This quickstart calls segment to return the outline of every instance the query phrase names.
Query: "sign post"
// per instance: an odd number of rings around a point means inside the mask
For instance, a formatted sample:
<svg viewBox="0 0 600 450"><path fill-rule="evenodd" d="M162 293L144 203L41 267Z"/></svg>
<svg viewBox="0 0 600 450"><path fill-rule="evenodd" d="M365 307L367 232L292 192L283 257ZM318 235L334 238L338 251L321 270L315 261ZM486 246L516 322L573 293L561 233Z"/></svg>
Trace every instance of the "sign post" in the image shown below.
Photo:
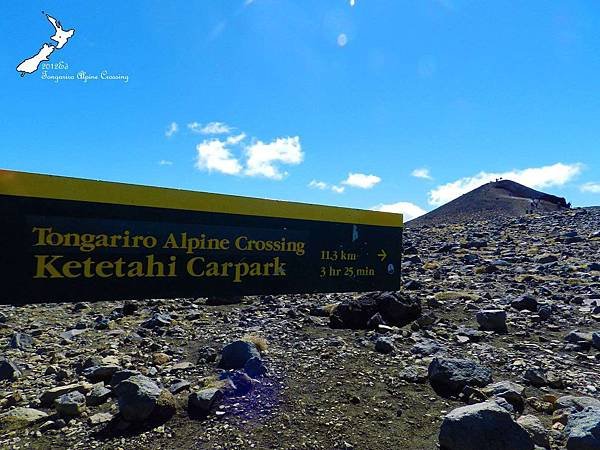
<svg viewBox="0 0 600 450"><path fill-rule="evenodd" d="M114 183L0 170L0 271L2 275L1 304L24 304L40 302L84 301L151 298L390 290L399 290L402 240L402 216L397 214Z"/></svg>

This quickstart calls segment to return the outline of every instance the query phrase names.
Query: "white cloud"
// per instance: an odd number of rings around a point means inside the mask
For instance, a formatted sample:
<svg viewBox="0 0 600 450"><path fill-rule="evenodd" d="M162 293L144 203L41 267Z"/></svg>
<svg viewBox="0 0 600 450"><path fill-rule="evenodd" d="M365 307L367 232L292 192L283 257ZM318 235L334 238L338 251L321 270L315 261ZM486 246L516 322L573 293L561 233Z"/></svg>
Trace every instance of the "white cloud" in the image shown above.
<svg viewBox="0 0 600 450"><path fill-rule="evenodd" d="M341 183L353 187L364 189L370 189L380 182L381 178L377 176L373 175L369 175L358 173L349 173L347 178Z"/></svg>
<svg viewBox="0 0 600 450"><path fill-rule="evenodd" d="M600 183L592 182L588 182L580 186L580 190L583 192L588 193L600 193Z"/></svg>
<svg viewBox="0 0 600 450"><path fill-rule="evenodd" d="M410 202L396 202L398 203L386 204L380 204L373 207L370 209L377 211L396 213L401 213L404 217L404 221L411 220L422 215L426 213L426 211L417 205Z"/></svg>
<svg viewBox="0 0 600 450"><path fill-rule="evenodd" d="M241 131L239 134L231 134L227 136L206 139L196 146L197 151L196 168L210 172L215 171L230 175L251 176L260 176L276 180L282 180L288 173L281 170L280 165L293 165L301 163L304 156L298 136L278 138L268 143L253 139L246 141L247 135ZM221 122L213 122L203 125L197 122L187 123L188 128L194 132L202 134L230 134L234 128Z"/></svg>
<svg viewBox="0 0 600 450"><path fill-rule="evenodd" d="M191 131L202 134L227 134L231 132L232 128L228 125L222 122L211 122L205 125L194 121L195 122L188 123L187 126Z"/></svg>
<svg viewBox="0 0 600 450"><path fill-rule="evenodd" d="M412 171L411 174L413 177L431 180L433 179L429 172L429 169L425 168L417 168Z"/></svg>
<svg viewBox="0 0 600 450"><path fill-rule="evenodd" d="M226 148L227 142L216 139L206 140L196 146L197 154L196 167L202 170L215 171L230 175L236 175L241 173L242 167L237 158L233 156L229 149Z"/></svg>
<svg viewBox="0 0 600 450"><path fill-rule="evenodd" d="M236 145L238 144L246 138L246 134L244 133L240 133L240 134L227 137L226 142L230 145Z"/></svg>
<svg viewBox="0 0 600 450"><path fill-rule="evenodd" d="M231 127L224 123L220 122L210 122L202 128L201 132L204 134L226 134L231 132Z"/></svg>
<svg viewBox="0 0 600 450"><path fill-rule="evenodd" d="M346 34L344 33L340 33L337 38L337 42L338 46L343 47L348 43L348 38Z"/></svg>
<svg viewBox="0 0 600 450"><path fill-rule="evenodd" d="M176 133L179 129L178 125L176 122L172 122L168 127L166 131L165 130L165 135L166 137L170 137Z"/></svg>
<svg viewBox="0 0 600 450"><path fill-rule="evenodd" d="M162 166L169 166L173 165L173 163L172 161L161 159L158 164Z"/></svg>
<svg viewBox="0 0 600 450"><path fill-rule="evenodd" d="M323 181L313 180L308 184L309 189L310 188L322 190L330 190L335 193L340 194L344 192L345 190L345 186L331 185Z"/></svg>
<svg viewBox="0 0 600 450"><path fill-rule="evenodd" d="M308 187L321 190L326 190L329 186L328 184L322 181L318 181L313 179L308 185Z"/></svg>
<svg viewBox="0 0 600 450"><path fill-rule="evenodd" d="M202 124L199 123L194 121L195 122L188 123L187 125L188 129L189 129L194 132L200 133L200 131L202 128Z"/></svg>
<svg viewBox="0 0 600 450"><path fill-rule="evenodd" d="M261 176L272 179L279 180L283 179L288 173L280 171L277 163L294 165L302 162L304 156L298 135L294 137L278 138L269 143L265 143L259 140L247 147L245 151L247 159L244 173L249 176Z"/></svg>
<svg viewBox="0 0 600 450"><path fill-rule="evenodd" d="M557 163L552 165L534 168L517 169L506 172L496 173L481 172L471 177L465 177L457 180L437 187L429 192L429 196L428 203L434 206L439 206L448 202L488 182L493 181L499 178L511 180L534 189L540 189L555 186L562 186L580 174L583 168L582 163L567 164Z"/></svg>

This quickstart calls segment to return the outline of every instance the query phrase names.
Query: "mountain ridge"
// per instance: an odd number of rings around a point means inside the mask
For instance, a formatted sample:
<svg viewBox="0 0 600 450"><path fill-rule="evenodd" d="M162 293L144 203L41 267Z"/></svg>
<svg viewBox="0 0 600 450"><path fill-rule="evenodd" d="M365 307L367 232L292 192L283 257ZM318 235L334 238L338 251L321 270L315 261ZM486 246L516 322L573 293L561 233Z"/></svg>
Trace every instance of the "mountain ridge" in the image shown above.
<svg viewBox="0 0 600 450"><path fill-rule="evenodd" d="M548 212L568 209L572 206L564 198L536 190L510 180L499 180L487 183L435 209L424 215L407 222L412 226L417 226L431 224L463 222L477 218L478 219L493 218L499 216L520 216L530 213Z"/></svg>

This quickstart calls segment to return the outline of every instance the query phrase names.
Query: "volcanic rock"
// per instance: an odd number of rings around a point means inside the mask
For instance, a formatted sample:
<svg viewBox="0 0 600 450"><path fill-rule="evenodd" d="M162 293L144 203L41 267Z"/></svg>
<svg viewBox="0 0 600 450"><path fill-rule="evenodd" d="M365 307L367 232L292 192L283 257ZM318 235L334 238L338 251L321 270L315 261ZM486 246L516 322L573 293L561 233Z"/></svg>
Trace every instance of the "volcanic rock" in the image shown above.
<svg viewBox="0 0 600 450"><path fill-rule="evenodd" d="M171 393L158 387L154 381L142 375L137 375L126 379L118 384L115 389L120 412L123 418L130 422L142 422L149 418L160 418L169 417L173 415L175 411L175 403Z"/></svg>
<svg viewBox="0 0 600 450"><path fill-rule="evenodd" d="M30 350L33 346L33 339L31 335L24 333L19 332L15 332L11 338L10 343L10 347L15 349L24 350Z"/></svg>
<svg viewBox="0 0 600 450"><path fill-rule="evenodd" d="M533 440L534 444L545 449L550 449L550 444L547 431L541 421L536 416L532 415L522 415L517 419L517 423L524 428Z"/></svg>
<svg viewBox="0 0 600 450"><path fill-rule="evenodd" d="M257 348L256 345L251 342L242 340L238 340L227 345L222 349L220 362L218 366L223 369L227 370L244 368L246 362L252 358L260 358L260 353Z"/></svg>
<svg viewBox="0 0 600 450"><path fill-rule="evenodd" d="M55 400L54 403L57 412L60 416L67 417L74 417L80 415L83 411L86 404L86 400L83 394L77 391L73 391L62 395Z"/></svg>
<svg viewBox="0 0 600 450"><path fill-rule="evenodd" d="M492 377L491 370L478 364L474 361L466 359L435 357L430 364L428 370L429 379L430 383L435 390L443 394L450 395L455 395L461 392L465 386L484 387L492 382Z"/></svg>
<svg viewBox="0 0 600 450"><path fill-rule="evenodd" d="M191 415L206 415L216 408L222 400L224 396L221 390L214 388L207 388L190 394L188 398L188 410Z"/></svg>
<svg viewBox="0 0 600 450"><path fill-rule="evenodd" d="M97 406L107 401L111 394L111 390L106 388L103 383L96 383L92 388L88 394L86 398L86 404L90 406Z"/></svg>
<svg viewBox="0 0 600 450"><path fill-rule="evenodd" d="M507 332L507 328L506 321L507 315L504 310L494 309L488 310L482 310L478 311L476 315L476 319L478 323L481 330L486 331L494 331L499 333L503 333Z"/></svg>
<svg viewBox="0 0 600 450"><path fill-rule="evenodd" d="M585 409L573 414L569 417L568 424L564 433L568 436L566 446L567 450L600 450L600 408L586 407Z"/></svg>
<svg viewBox="0 0 600 450"><path fill-rule="evenodd" d="M22 373L19 368L14 362L7 358L0 357L0 380L9 380L11 381L21 377Z"/></svg>
<svg viewBox="0 0 600 450"><path fill-rule="evenodd" d="M18 407L7 412L0 414L0 430L14 430L27 427L31 425L39 422L48 417L47 413L32 408L22 407Z"/></svg>
<svg viewBox="0 0 600 450"><path fill-rule="evenodd" d="M538 301L535 297L528 295L524 295L511 301L511 306L519 311L527 310L535 313L538 309Z"/></svg>
<svg viewBox="0 0 600 450"><path fill-rule="evenodd" d="M442 450L534 450L534 442L528 433L518 424L512 418L508 412L493 401L488 401L455 409L445 416L440 429L439 438L439 443Z"/></svg>
<svg viewBox="0 0 600 450"><path fill-rule="evenodd" d="M486 386L482 391L487 395L493 397L501 397L507 400L514 407L516 411L523 411L524 407L524 394L525 388L519 384L509 381L500 381Z"/></svg>
<svg viewBox="0 0 600 450"><path fill-rule="evenodd" d="M335 328L367 329L369 320L379 312L385 324L399 326L403 326L418 318L421 314L421 304L417 299L395 293L387 292L381 293L371 293L363 295L356 299L344 301L337 306L330 317L330 327Z"/></svg>

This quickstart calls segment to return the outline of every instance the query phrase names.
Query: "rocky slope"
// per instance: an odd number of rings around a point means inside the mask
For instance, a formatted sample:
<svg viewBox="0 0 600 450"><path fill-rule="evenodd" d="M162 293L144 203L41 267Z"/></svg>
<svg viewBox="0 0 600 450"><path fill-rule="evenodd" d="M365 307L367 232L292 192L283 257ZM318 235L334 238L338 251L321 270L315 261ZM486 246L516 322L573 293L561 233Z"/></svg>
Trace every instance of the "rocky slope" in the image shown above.
<svg viewBox="0 0 600 450"><path fill-rule="evenodd" d="M515 218L473 219L466 224L409 228L406 232L402 291L398 293L309 295L248 297L227 303L216 299L181 299L0 307L0 337L3 349L0 365L0 448L69 448L344 449L468 449L600 448L600 209L575 209Z"/></svg>
<svg viewBox="0 0 600 450"><path fill-rule="evenodd" d="M531 213L541 213L567 209L571 207L564 198L538 191L509 180L502 180L485 184L469 192L410 222L411 226L427 224L460 223L479 218L486 218L493 219L499 216L516 217Z"/></svg>

